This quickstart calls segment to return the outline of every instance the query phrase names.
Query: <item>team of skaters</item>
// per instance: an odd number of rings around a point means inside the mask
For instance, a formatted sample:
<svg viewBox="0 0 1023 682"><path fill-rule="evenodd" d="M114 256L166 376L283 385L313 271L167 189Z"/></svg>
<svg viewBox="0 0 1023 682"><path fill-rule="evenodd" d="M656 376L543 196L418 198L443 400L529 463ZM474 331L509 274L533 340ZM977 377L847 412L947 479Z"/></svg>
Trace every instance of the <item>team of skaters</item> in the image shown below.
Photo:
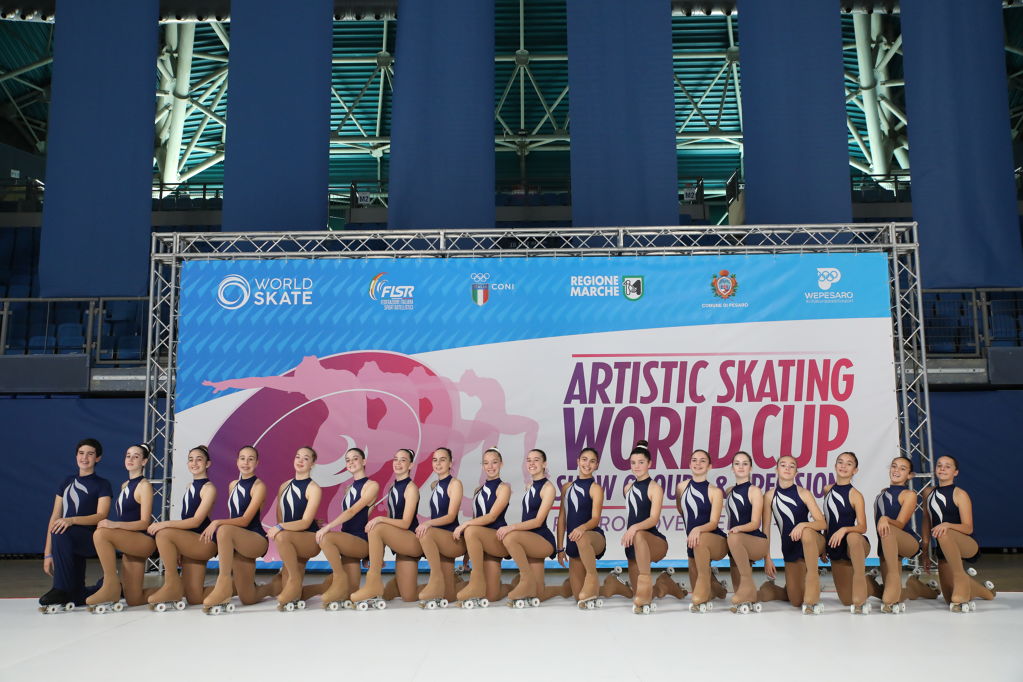
<svg viewBox="0 0 1023 682"><path fill-rule="evenodd" d="M213 461L205 445L190 450L186 464L192 480L183 496L180 519L153 522L153 487L143 474L150 452L146 445L129 446L123 459L128 478L117 491L95 472L104 450L98 440L84 439L76 446L77 471L57 488L46 537L43 569L53 577L53 588L40 599L41 611L53 612L87 604L94 612L148 604L157 611L202 604L207 614L233 610L235 595L244 606L275 596L281 610L303 609L308 598L320 594L324 608L381 608L394 597L430 608L457 602L469 609L505 599L515 607L534 606L553 596L574 597L581 608L595 608L615 594L632 599L635 613L650 613L656 598L689 594L666 570L653 580L651 566L668 556L668 540L658 529L665 491L649 474L651 459L645 440L638 443L628 459L634 479L623 489L629 516L621 541L628 559L627 579L619 568L599 583L596 562L607 550L601 522L605 491L594 479L601 457L592 447L581 450L576 477L560 489L561 509L554 531L546 521L560 493L547 476L546 453L536 448L526 454L525 467L532 480L521 500L520 521L506 521L512 487L501 479L503 456L495 447L483 452L481 482L470 494L474 518L459 520L465 487L452 473L452 452L442 447L431 452L434 479L422 493L410 476L416 453L400 448L391 459L395 479L386 491L367 476L364 450L352 447L343 457L352 481L343 493L340 514L321 527L315 518L324 496L311 476L318 455L306 446L294 455L294 476L276 489L276 525L265 528L260 515L270 492L257 475L259 455L255 447L243 447L236 456L238 476L222 494L206 476ZM761 610L761 602L786 601L808 614L821 613L818 558L830 561L839 600L854 613L868 613L870 595L881 599L883 612L900 613L907 599L943 597L953 611L972 611L975 598L994 599L991 583L980 584L966 565L979 559L970 496L954 483L959 471L957 459L944 455L935 462L934 484L924 489L922 540L910 525L920 498L910 487L912 461L898 456L889 464L890 485L876 495L873 512L881 562L880 585L866 569L868 514L864 497L852 484L859 467L856 455L846 451L835 459L835 483L826 487L822 510L811 492L797 484L797 459L787 455L777 461L777 485L766 493L751 483L752 459L743 451L731 458L734 484L725 491L709 482L710 455L699 449L691 455L691 478L678 485L675 504L683 519L692 590L690 611L705 612L727 595L710 562L729 557L734 591L730 608L738 614ZM271 582L256 584L254 565L274 540L284 566ZM937 557L938 580L925 584L915 574L902 584L902 560L924 553L923 569L930 571L930 548ZM333 572L321 585L303 585L306 561L323 552ZM157 551L166 570L160 588L143 590L144 562ZM784 562L785 586L778 585L770 545L772 525L777 526ZM543 561L549 558L568 568L568 579L560 586L546 586ZM85 587L85 561L98 556L104 575L97 587ZM501 559L513 559L519 574L509 586L501 582ZM383 583L384 548L390 548L396 557L393 580ZM207 562L217 556L220 571L213 587L204 587ZM228 495L228 518L210 518L218 494ZM764 559L767 581L756 587L751 563ZM456 558L470 558L467 582L455 575ZM429 520L419 520L420 495L429 495ZM429 581L418 584L419 558L429 563ZM386 502L387 514L370 518L371 509ZM727 531L718 526L723 510L727 516ZM369 568L360 587L364 561Z"/></svg>

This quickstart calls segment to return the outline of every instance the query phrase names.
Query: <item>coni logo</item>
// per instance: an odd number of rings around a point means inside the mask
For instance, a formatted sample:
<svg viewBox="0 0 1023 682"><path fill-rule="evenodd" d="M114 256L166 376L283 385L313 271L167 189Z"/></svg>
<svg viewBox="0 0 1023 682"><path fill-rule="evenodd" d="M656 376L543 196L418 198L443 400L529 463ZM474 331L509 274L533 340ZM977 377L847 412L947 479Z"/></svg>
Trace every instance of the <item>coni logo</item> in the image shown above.
<svg viewBox="0 0 1023 682"><path fill-rule="evenodd" d="M238 309L246 304L250 298L251 292L250 285L246 279L236 274L226 276L220 283L217 292L217 301L219 305L225 309L230 310Z"/></svg>
<svg viewBox="0 0 1023 682"><path fill-rule="evenodd" d="M818 285L821 290L829 290L833 284L837 284L841 279L841 271L836 268L817 268L818 278Z"/></svg>

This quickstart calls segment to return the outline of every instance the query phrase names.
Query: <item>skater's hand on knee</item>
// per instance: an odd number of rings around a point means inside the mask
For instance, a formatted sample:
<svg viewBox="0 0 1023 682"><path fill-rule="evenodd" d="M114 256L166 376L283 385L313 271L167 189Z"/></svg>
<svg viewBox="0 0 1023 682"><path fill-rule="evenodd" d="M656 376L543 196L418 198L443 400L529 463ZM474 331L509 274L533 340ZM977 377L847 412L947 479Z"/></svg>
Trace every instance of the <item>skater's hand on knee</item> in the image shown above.
<svg viewBox="0 0 1023 682"><path fill-rule="evenodd" d="M432 526L430 521L425 521L420 524L417 528L415 532L416 536L421 539L424 537Z"/></svg>
<svg viewBox="0 0 1023 682"><path fill-rule="evenodd" d="M829 540L828 545L833 548L837 548L841 543L847 532L846 528L841 528L835 532Z"/></svg>
<svg viewBox="0 0 1023 682"><path fill-rule="evenodd" d="M583 536L586 531L585 531L580 528L576 528L568 535L568 539L574 542L578 542Z"/></svg>
<svg viewBox="0 0 1023 682"><path fill-rule="evenodd" d="M462 523L453 531L453 537L455 540L459 540L463 534L467 524Z"/></svg>
<svg viewBox="0 0 1023 682"><path fill-rule="evenodd" d="M701 532L695 529L689 533L687 537L687 546L690 548L695 548L699 545Z"/></svg>
<svg viewBox="0 0 1023 682"><path fill-rule="evenodd" d="M621 540L621 544L626 547L632 546L637 532L635 528L629 528L623 536Z"/></svg>
<svg viewBox="0 0 1023 682"><path fill-rule="evenodd" d="M790 539L795 542L800 542L802 538L805 523L801 523L796 525L790 533Z"/></svg>
<svg viewBox="0 0 1023 682"><path fill-rule="evenodd" d="M948 530L948 523L942 523L933 527L931 534L934 538L939 538L944 536Z"/></svg>
<svg viewBox="0 0 1023 682"><path fill-rule="evenodd" d="M68 517L64 518L59 518L55 520L51 526L51 532L61 534L74 524L74 517Z"/></svg>
<svg viewBox="0 0 1023 682"><path fill-rule="evenodd" d="M877 533L879 537L887 537L890 532L889 521L888 517L882 517L877 524Z"/></svg>
<svg viewBox="0 0 1023 682"><path fill-rule="evenodd" d="M217 520L211 522L209 526L204 530L200 536L200 540L205 543L212 543L214 535L219 525Z"/></svg>

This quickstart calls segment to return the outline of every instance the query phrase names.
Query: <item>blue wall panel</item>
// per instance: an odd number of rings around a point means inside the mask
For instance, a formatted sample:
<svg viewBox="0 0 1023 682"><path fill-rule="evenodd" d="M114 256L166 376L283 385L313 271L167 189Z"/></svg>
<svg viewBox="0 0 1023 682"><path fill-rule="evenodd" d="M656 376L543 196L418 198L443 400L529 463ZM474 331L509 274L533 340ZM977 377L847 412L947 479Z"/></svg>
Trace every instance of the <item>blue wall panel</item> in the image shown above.
<svg viewBox="0 0 1023 682"><path fill-rule="evenodd" d="M1023 260L1014 179L1006 81L1002 3L998 0L976 0L966 5L956 0L902 0L901 11L914 217L920 223L921 271L925 285L931 287L1023 286Z"/></svg>
<svg viewBox="0 0 1023 682"><path fill-rule="evenodd" d="M127 447L142 440L144 401L140 398L117 399L77 398L45 399L0 399L0 429L5 434L6 472L0 487L0 515L8 521L0 525L0 554L19 553L42 553L44 545L47 524L52 508L56 489L66 476L76 473L75 444L85 437L97 438L104 447L104 454L96 473L110 480L115 489L126 477L123 455Z"/></svg>
<svg viewBox="0 0 1023 682"><path fill-rule="evenodd" d="M225 152L223 222L223 231L326 230L329 150L333 3L329 0L307 0L283 5L277 0L248 0L232 3L227 147Z"/></svg>
<svg viewBox="0 0 1023 682"><path fill-rule="evenodd" d="M819 0L740 0L741 31L740 38L744 148L746 223L757 224L850 222L852 218L849 161L843 79L841 20L838 3Z"/></svg>
<svg viewBox="0 0 1023 682"><path fill-rule="evenodd" d="M52 86L47 144L46 185L39 277L41 296L141 295L147 291L151 216L151 196L159 0L97 0L90 2L63 0L57 3Z"/></svg>
<svg viewBox="0 0 1023 682"><path fill-rule="evenodd" d="M475 0L400 0L396 40L394 92L392 118L388 227L394 229L493 229L495 222L494 96L494 3Z"/></svg>
<svg viewBox="0 0 1023 682"><path fill-rule="evenodd" d="M679 219L672 66L671 9L668 0L642 0L630 3L627 9L613 0L567 0L571 153L572 220L574 226L678 225Z"/></svg>

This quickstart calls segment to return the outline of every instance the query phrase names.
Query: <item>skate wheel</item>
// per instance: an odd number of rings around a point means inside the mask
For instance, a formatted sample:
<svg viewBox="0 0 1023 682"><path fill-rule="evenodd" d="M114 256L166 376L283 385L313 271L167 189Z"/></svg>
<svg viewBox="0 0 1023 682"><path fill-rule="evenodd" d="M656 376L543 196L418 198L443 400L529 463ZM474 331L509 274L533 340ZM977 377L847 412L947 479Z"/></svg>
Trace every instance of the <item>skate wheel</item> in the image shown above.
<svg viewBox="0 0 1023 682"><path fill-rule="evenodd" d="M917 567L912 570L912 575L917 576L918 576L922 575L922 571L923 572L921 567Z"/></svg>
<svg viewBox="0 0 1023 682"><path fill-rule="evenodd" d="M532 597L530 601L530 606L535 607L539 607L541 602L539 598L537 597Z"/></svg>
<svg viewBox="0 0 1023 682"><path fill-rule="evenodd" d="M993 591L995 587L994 583L991 581L986 581L985 580L984 585L988 590L992 590Z"/></svg>
<svg viewBox="0 0 1023 682"><path fill-rule="evenodd" d="M158 613L166 612L167 607L167 603L158 603L153 606L153 610Z"/></svg>
<svg viewBox="0 0 1023 682"><path fill-rule="evenodd" d="M439 604L442 609L446 608L450 605L447 599L441 599Z"/></svg>
<svg viewBox="0 0 1023 682"><path fill-rule="evenodd" d="M360 611L366 611L370 608L369 607L368 603L364 602L360 602L356 605L356 609Z"/></svg>
<svg viewBox="0 0 1023 682"><path fill-rule="evenodd" d="M970 613L976 611L976 603L972 601L968 603Z"/></svg>
<svg viewBox="0 0 1023 682"><path fill-rule="evenodd" d="M222 607L220 605L216 605L216 606L211 607L209 611L209 614L214 615L220 615L222 611Z"/></svg>
<svg viewBox="0 0 1023 682"><path fill-rule="evenodd" d="M283 610L288 612L292 612L294 611L296 607L294 603L293 602L289 602L283 605Z"/></svg>
<svg viewBox="0 0 1023 682"><path fill-rule="evenodd" d="M179 611L183 611L187 605L187 603L183 598L174 603L174 608Z"/></svg>
<svg viewBox="0 0 1023 682"><path fill-rule="evenodd" d="M750 608L748 604L741 604L739 607L738 612L745 615L750 613Z"/></svg>
<svg viewBox="0 0 1023 682"><path fill-rule="evenodd" d="M471 609L475 608L475 602L472 600L467 600L462 602L462 608L467 609Z"/></svg>
<svg viewBox="0 0 1023 682"><path fill-rule="evenodd" d="M929 580L927 584L930 588L935 590L939 589L939 584L937 581L932 579L933 580Z"/></svg>
<svg viewBox="0 0 1023 682"><path fill-rule="evenodd" d="M299 600L296 604L297 609L300 610L304 610L306 607L306 602L303 600Z"/></svg>
<svg viewBox="0 0 1023 682"><path fill-rule="evenodd" d="M761 613L763 609L763 606L759 603L757 603L753 605L753 611L757 613Z"/></svg>
<svg viewBox="0 0 1023 682"><path fill-rule="evenodd" d="M514 608L519 609L523 609L526 605L526 601L522 599L516 599L514 602Z"/></svg>
<svg viewBox="0 0 1023 682"><path fill-rule="evenodd" d="M354 604L354 602L349 599L350 600L344 600L341 605L344 608L349 609L353 608Z"/></svg>
<svg viewBox="0 0 1023 682"><path fill-rule="evenodd" d="M598 598L594 601L595 607L599 609L603 607L604 603L603 599Z"/></svg>
<svg viewBox="0 0 1023 682"><path fill-rule="evenodd" d="M851 614L857 614L859 611L858 607L855 605L850 605L849 609Z"/></svg>
<svg viewBox="0 0 1023 682"><path fill-rule="evenodd" d="M618 575L622 574L623 570L621 566L616 566L612 569L612 573Z"/></svg>
<svg viewBox="0 0 1023 682"><path fill-rule="evenodd" d="M435 610L437 607L437 603L434 601L429 601L425 603L425 608L428 610Z"/></svg>
<svg viewBox="0 0 1023 682"><path fill-rule="evenodd" d="M326 609L330 611L337 611L341 608L339 602L333 601L335 602L330 602L326 605Z"/></svg>
<svg viewBox="0 0 1023 682"><path fill-rule="evenodd" d="M66 602L63 606L64 611L67 612L73 611L75 607L75 603L73 602Z"/></svg>
<svg viewBox="0 0 1023 682"><path fill-rule="evenodd" d="M107 610L107 606L103 604L92 607L91 610L95 613L100 614L104 614Z"/></svg>
<svg viewBox="0 0 1023 682"><path fill-rule="evenodd" d="M966 572L972 577L976 577L977 573L976 569L972 567L967 567Z"/></svg>
<svg viewBox="0 0 1023 682"><path fill-rule="evenodd" d="M642 612L645 616L646 615L650 614L652 610L651 605L647 604L642 607Z"/></svg>
<svg viewBox="0 0 1023 682"><path fill-rule="evenodd" d="M490 604L489 600L485 598L482 598L478 600L479 606L482 608L487 608Z"/></svg>
<svg viewBox="0 0 1023 682"><path fill-rule="evenodd" d="M112 607L113 612L121 612L123 611L125 607L124 603L120 602L116 602Z"/></svg>
<svg viewBox="0 0 1023 682"><path fill-rule="evenodd" d="M669 567L666 569L666 573L670 576L674 575L675 571L674 567Z"/></svg>
<svg viewBox="0 0 1023 682"><path fill-rule="evenodd" d="M386 609L386 603L384 600L380 599L376 601L375 606L377 610L382 610Z"/></svg>
<svg viewBox="0 0 1023 682"><path fill-rule="evenodd" d="M224 607L224 611L227 613L233 613L235 610L235 606L233 603L229 603Z"/></svg>

